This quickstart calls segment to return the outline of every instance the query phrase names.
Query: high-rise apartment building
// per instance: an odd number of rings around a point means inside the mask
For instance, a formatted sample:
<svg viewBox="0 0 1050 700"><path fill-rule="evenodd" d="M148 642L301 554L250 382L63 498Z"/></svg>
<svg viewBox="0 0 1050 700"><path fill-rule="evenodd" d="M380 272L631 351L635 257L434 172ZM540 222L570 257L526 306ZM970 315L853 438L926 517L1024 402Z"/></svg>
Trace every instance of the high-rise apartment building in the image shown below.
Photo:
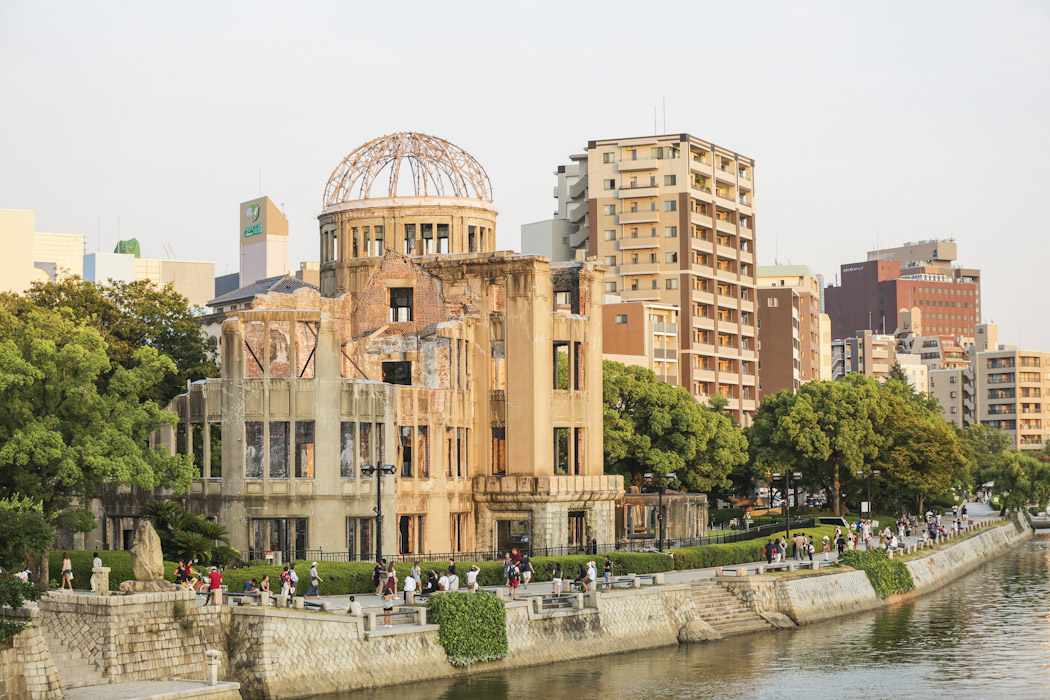
<svg viewBox="0 0 1050 700"><path fill-rule="evenodd" d="M630 365L642 366L653 371L658 380L677 385L679 380L679 370L677 365L678 349L679 310L677 306L650 302L628 302L603 305L603 339L602 358Z"/></svg>
<svg viewBox="0 0 1050 700"><path fill-rule="evenodd" d="M590 141L584 156L572 156L573 165L559 169L558 217L568 220L569 254L584 250L606 266L605 303L659 303L679 308L678 361L679 382L701 400L720 394L728 400L728 409L744 424L757 405L757 367L754 190L754 160L684 133L658 136Z"/></svg>
<svg viewBox="0 0 1050 700"><path fill-rule="evenodd" d="M894 337L887 335L877 334L870 331L860 331L853 337L833 340L831 345L832 355L832 378L838 380L850 373L856 373L881 379L887 378L896 359Z"/></svg>
<svg viewBox="0 0 1050 700"><path fill-rule="evenodd" d="M830 320L820 312L820 284L816 275L805 265L785 265L781 266L761 266L757 267L759 392L760 398L783 390L796 391L802 383L825 378L822 366L830 367Z"/></svg>
<svg viewBox="0 0 1050 700"><path fill-rule="evenodd" d="M890 335L897 330L898 311L903 308L917 307L922 311L927 333L936 334L972 335L974 325L980 322L980 270L955 267L956 247L952 241L924 241L898 248L869 251L867 261L841 265L841 283L825 288L826 311L832 320L832 332L835 337L848 337L863 329Z"/></svg>

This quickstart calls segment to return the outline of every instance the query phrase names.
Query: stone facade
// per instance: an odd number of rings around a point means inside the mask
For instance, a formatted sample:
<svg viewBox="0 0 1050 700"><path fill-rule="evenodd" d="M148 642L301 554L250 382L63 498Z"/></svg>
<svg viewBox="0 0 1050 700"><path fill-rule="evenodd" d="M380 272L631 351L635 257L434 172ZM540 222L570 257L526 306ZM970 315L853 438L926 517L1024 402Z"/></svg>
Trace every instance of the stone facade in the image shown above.
<svg viewBox="0 0 1050 700"><path fill-rule="evenodd" d="M27 621L31 625L15 636L9 648L0 648L0 700L57 700L63 696L59 674L39 627L40 612L32 606L18 611L6 611L5 617Z"/></svg>

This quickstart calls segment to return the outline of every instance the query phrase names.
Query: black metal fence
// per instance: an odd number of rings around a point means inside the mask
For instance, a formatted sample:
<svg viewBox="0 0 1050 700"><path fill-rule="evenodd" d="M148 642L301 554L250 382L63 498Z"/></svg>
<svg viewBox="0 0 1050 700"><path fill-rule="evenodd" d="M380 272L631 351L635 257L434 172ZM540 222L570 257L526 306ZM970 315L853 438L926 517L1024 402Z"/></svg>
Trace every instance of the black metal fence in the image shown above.
<svg viewBox="0 0 1050 700"><path fill-rule="evenodd" d="M554 557L574 555L590 555L617 552L658 552L657 538L648 537L631 539L611 544L596 544L546 548L519 546L519 551L528 552L531 557ZM665 549L670 549L745 541L769 536L784 529L784 522L779 522L716 535L690 538L665 538ZM459 561L477 562L502 560L507 550L481 550L470 552L416 553L410 554L385 554L384 558L393 563L406 562ZM357 561L374 562L374 555L353 553L346 551L326 551L315 549L282 551L283 561L300 560L324 562L346 562ZM814 518L794 519L791 525L792 529L815 527ZM266 554L261 551L248 551L248 557L252 560L263 560Z"/></svg>

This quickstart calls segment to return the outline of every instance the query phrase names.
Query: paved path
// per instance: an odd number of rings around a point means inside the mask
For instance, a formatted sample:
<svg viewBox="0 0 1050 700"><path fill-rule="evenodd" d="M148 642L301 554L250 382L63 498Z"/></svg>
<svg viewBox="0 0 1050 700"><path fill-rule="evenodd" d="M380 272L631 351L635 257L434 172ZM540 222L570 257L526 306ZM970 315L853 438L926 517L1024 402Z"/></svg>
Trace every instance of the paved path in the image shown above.
<svg viewBox="0 0 1050 700"><path fill-rule="evenodd" d="M216 686L208 686L205 681L182 680L170 681L136 681L69 689L63 690L62 700L174 700L178 698L206 697L214 692L236 688L238 684L221 682Z"/></svg>

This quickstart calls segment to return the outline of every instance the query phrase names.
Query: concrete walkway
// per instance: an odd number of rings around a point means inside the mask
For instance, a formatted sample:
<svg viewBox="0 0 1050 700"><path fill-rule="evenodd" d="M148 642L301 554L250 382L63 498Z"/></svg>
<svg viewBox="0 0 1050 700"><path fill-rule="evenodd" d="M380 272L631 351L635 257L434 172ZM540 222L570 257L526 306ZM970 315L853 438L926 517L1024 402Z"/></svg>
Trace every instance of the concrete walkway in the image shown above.
<svg viewBox="0 0 1050 700"><path fill-rule="evenodd" d="M715 577L715 568L699 569L664 572L664 580L668 583L678 583ZM967 503L969 522L980 522L998 516L998 510L986 504ZM523 586L518 589L518 598L540 594L551 594L553 590L551 582L538 582L530 585L527 589ZM345 610L349 603L349 594L307 599L312 602L327 601L335 610ZM379 596L368 594L355 594L355 601L361 603L363 608L382 608L382 601ZM824 554L821 550L823 544L822 540L814 540L818 551L814 552L813 559L824 562ZM905 538L906 544L916 544L921 538L921 532ZM399 580L399 595L394 599L397 604L403 603L403 584ZM942 525L950 530L952 523L950 512L946 517L942 517ZM600 554L593 557L598 566L600 578L604 555ZM461 587L465 586L465 571L456 570L461 582ZM788 541L788 561L797 562L798 560L791 556L792 543ZM837 560L837 551L833 548L827 561L832 562ZM506 587L502 587L503 598L509 600ZM849 523L855 522L855 518L846 518ZM798 532L806 533L806 528L799 528ZM895 530L895 521L888 523ZM563 583L563 591L570 587ZM887 523L880 522L880 527L885 527ZM753 561L750 565L766 562ZM574 577L570 575L569 582Z"/></svg>
<svg viewBox="0 0 1050 700"><path fill-rule="evenodd" d="M63 700L181 700L185 698L207 698L212 695L222 694L227 697L239 690L239 683L221 682L214 686L209 686L205 681L183 680L171 681L136 681L68 689L63 690Z"/></svg>

